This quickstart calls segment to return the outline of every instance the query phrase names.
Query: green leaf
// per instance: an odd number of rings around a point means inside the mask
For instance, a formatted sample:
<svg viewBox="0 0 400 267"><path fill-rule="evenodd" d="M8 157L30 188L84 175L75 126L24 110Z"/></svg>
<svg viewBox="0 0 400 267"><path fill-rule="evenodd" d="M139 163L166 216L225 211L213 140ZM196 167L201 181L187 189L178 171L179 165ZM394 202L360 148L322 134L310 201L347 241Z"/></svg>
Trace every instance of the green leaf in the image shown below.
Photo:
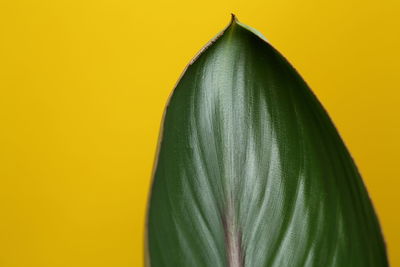
<svg viewBox="0 0 400 267"><path fill-rule="evenodd" d="M353 161L332 122L318 100L292 66L257 32L239 22L233 17L231 24L204 48L189 65L175 88L165 112L155 168L147 221L147 265L154 267L168 266L203 267L247 267L272 266L276 267L331 266L349 267L388 266L385 247L378 221L363 183Z"/></svg>

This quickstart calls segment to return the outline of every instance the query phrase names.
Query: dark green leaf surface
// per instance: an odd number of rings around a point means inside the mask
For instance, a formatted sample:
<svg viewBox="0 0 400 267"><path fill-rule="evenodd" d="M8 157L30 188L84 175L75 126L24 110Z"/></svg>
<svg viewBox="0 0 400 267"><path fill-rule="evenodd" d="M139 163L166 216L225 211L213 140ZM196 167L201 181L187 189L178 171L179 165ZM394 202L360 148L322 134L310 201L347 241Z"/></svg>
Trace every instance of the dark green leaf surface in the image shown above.
<svg viewBox="0 0 400 267"><path fill-rule="evenodd" d="M384 243L378 221L363 183L353 161L326 112L302 79L293 68L262 36L233 18L232 23L191 62L174 90L166 109L154 173L154 178L149 205L147 232L147 266L196 267L257 267L262 266L285 267L309 266L372 267L388 266Z"/></svg>

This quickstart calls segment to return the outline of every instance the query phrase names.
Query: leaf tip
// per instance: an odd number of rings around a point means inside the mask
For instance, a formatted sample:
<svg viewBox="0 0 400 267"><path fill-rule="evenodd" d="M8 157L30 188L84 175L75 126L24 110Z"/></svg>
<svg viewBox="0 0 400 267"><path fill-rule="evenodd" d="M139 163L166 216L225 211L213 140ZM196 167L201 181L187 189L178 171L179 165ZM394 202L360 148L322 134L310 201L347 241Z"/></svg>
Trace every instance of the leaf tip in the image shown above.
<svg viewBox="0 0 400 267"><path fill-rule="evenodd" d="M237 23L238 21L237 16L233 13L231 13L231 25L233 23Z"/></svg>

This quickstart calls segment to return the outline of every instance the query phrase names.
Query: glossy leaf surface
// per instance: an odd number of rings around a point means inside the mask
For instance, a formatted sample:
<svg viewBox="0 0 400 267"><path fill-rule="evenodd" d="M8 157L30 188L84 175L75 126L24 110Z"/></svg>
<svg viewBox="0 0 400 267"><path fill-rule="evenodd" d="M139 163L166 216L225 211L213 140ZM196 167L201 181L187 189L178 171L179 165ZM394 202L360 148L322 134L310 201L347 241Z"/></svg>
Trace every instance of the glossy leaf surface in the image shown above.
<svg viewBox="0 0 400 267"><path fill-rule="evenodd" d="M348 267L388 266L384 244L379 225L368 195L353 161L326 112L300 76L282 56L255 31L233 19L230 25L191 62L175 88L165 112L148 211L147 252L147 265L154 267L168 266L175 267L243 267L350 266Z"/></svg>

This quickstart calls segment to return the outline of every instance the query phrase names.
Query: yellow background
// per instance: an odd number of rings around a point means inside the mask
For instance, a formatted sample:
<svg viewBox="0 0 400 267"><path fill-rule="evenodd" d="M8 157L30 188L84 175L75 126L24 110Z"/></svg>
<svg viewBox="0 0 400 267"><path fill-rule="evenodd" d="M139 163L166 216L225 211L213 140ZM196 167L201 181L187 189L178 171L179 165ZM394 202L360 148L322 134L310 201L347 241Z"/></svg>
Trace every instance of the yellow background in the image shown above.
<svg viewBox="0 0 400 267"><path fill-rule="evenodd" d="M259 30L294 64L328 110L340 131L359 167L379 215L388 246L392 266L400 266L400 156L400 50L400 4L398 0L340 0L332 1L310 0L185 1L181 0L160 1L116 0L44 0L38 1L0 0L0 267L130 267L143 265L143 241L145 210L160 121L165 102L181 72L197 51L230 21L230 12L234 12L241 21Z"/></svg>

